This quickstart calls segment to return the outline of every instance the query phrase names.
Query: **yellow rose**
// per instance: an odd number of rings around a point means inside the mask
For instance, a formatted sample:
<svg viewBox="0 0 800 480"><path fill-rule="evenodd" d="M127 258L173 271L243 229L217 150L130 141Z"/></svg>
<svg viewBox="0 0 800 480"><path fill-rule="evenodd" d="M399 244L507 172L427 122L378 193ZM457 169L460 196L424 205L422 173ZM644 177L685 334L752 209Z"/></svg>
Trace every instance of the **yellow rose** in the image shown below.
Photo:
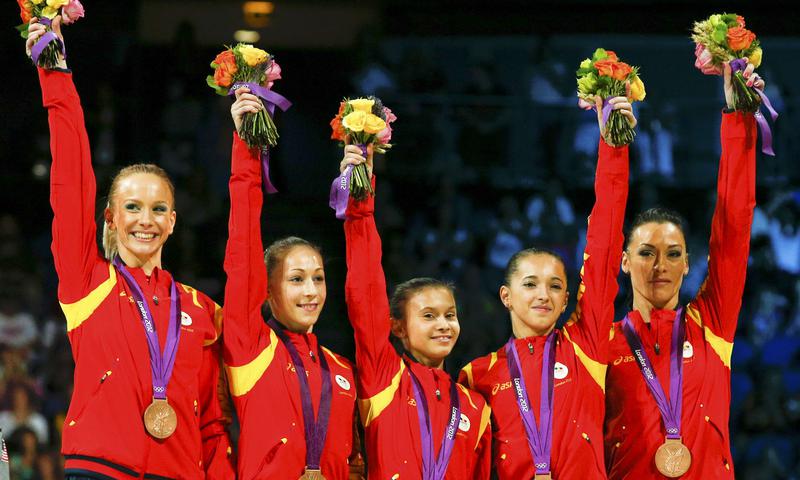
<svg viewBox="0 0 800 480"><path fill-rule="evenodd" d="M630 82L630 100L635 101L641 101L645 99L646 95L645 87L640 77L636 76L636 78Z"/></svg>
<svg viewBox="0 0 800 480"><path fill-rule="evenodd" d="M372 109L374 105L374 99L359 98L359 99L350 100L349 103L355 111L360 111L366 113L371 113Z"/></svg>
<svg viewBox="0 0 800 480"><path fill-rule="evenodd" d="M47 6L53 9L58 9L68 4L70 0L47 0Z"/></svg>
<svg viewBox="0 0 800 480"><path fill-rule="evenodd" d="M244 44L239 47L239 51L242 57L249 66L255 66L263 62L267 59L268 55L266 51L257 48L250 45Z"/></svg>
<svg viewBox="0 0 800 480"><path fill-rule="evenodd" d="M592 63L591 59L585 59L585 60L581 62L579 68L583 69L592 67Z"/></svg>
<svg viewBox="0 0 800 480"><path fill-rule="evenodd" d="M364 126L364 131L369 134L376 134L382 131L386 127L386 123L383 119L371 113L366 115L366 120Z"/></svg>
<svg viewBox="0 0 800 480"><path fill-rule="evenodd" d="M342 123L345 129L349 130L353 132L360 132L364 130L367 118L367 113L360 111L354 111L349 114L343 118Z"/></svg>
<svg viewBox="0 0 800 480"><path fill-rule="evenodd" d="M52 20L53 19L57 16L58 12L58 10L47 6L43 8L42 12L42 16L48 18Z"/></svg>
<svg viewBox="0 0 800 480"><path fill-rule="evenodd" d="M38 5L40 4L45 0L31 0L31 1L34 5Z"/></svg>
<svg viewBox="0 0 800 480"><path fill-rule="evenodd" d="M748 57L749 63L753 64L755 68L759 67L762 61L762 56L763 52L761 47L757 47Z"/></svg>

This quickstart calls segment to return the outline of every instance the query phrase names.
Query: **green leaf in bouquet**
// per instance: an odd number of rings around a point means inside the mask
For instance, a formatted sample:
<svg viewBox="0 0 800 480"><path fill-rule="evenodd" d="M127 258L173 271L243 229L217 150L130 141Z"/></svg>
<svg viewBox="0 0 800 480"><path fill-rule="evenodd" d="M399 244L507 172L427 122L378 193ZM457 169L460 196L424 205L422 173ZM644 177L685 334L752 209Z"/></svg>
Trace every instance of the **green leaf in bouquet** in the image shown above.
<svg viewBox="0 0 800 480"><path fill-rule="evenodd" d="M727 45L727 34L728 28L726 24L723 23L716 26L712 36L713 41L721 45Z"/></svg>
<svg viewBox="0 0 800 480"><path fill-rule="evenodd" d="M229 93L227 89L216 84L216 83L213 76L209 75L206 80L207 80L207 85L213 89L214 89L217 94L221 96L225 96Z"/></svg>
<svg viewBox="0 0 800 480"><path fill-rule="evenodd" d="M20 33L21 38L27 39L28 37L29 24L25 23L23 24L18 25L14 28Z"/></svg>
<svg viewBox="0 0 800 480"><path fill-rule="evenodd" d="M608 55L605 49L601 48L597 48L593 54L592 59L594 61L596 61L604 59L608 57Z"/></svg>

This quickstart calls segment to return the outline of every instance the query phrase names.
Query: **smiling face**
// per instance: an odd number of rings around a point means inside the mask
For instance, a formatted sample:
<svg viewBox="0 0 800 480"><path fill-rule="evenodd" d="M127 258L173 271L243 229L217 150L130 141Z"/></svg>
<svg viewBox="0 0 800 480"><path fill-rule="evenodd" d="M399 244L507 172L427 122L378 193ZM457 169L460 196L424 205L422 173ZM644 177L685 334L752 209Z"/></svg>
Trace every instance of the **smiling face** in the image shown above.
<svg viewBox="0 0 800 480"><path fill-rule="evenodd" d="M663 223L649 222L639 226L632 232L625 253L623 251L622 268L625 273L630 275L634 298L634 307L640 310L644 308L671 309L676 308L683 278L688 272L689 267L684 236L679 227L669 222Z"/></svg>
<svg viewBox="0 0 800 480"><path fill-rule="evenodd" d="M132 173L119 179L109 207L105 212L107 226L115 235L117 248L120 256L127 265L137 267L160 266L162 246L173 232L176 220L176 213L174 209L174 198L169 185L163 178L151 173Z"/></svg>
<svg viewBox="0 0 800 480"><path fill-rule="evenodd" d="M284 326L295 333L309 333L317 321L325 302L326 296L325 276L322 258L319 252L307 245L298 245L288 250L283 259L276 267L269 279L269 306L274 317Z"/></svg>
<svg viewBox="0 0 800 480"><path fill-rule="evenodd" d="M460 332L460 326L458 321L454 296L450 289L443 287L426 287L412 293L405 303L405 314L403 319L393 319L393 334L401 339L405 348L421 363L429 367L442 368L444 360L451 351L455 344Z"/></svg>
<svg viewBox="0 0 800 480"><path fill-rule="evenodd" d="M565 310L568 298L566 274L563 263L552 255L545 253L528 254L518 260L514 272L500 290L500 298L510 313L513 333L516 338L545 335L552 331L559 317Z"/></svg>

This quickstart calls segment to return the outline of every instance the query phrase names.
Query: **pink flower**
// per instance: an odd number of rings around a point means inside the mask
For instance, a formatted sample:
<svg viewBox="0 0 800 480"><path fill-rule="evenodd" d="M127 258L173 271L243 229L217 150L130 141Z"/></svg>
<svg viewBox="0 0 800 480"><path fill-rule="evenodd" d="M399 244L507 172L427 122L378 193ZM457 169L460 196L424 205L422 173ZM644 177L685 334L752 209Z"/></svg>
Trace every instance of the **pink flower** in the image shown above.
<svg viewBox="0 0 800 480"><path fill-rule="evenodd" d="M275 81L282 78L281 73L281 68L278 63L273 60L270 66L265 73L265 81L267 88L271 89Z"/></svg>
<svg viewBox="0 0 800 480"><path fill-rule="evenodd" d="M581 98L578 99L578 104L579 108L586 110L590 110L594 108L595 108L595 104L591 103L585 99Z"/></svg>
<svg viewBox="0 0 800 480"><path fill-rule="evenodd" d="M397 118L389 108L384 107L383 112L385 116L386 127L377 134L377 140L379 144L389 144L391 140L392 134L392 128L390 124L396 120Z"/></svg>
<svg viewBox="0 0 800 480"><path fill-rule="evenodd" d="M705 46L701 44L696 44L696 48L695 52L696 58L695 67L699 69L704 75L722 75L722 69L719 65L715 65L711 54Z"/></svg>
<svg viewBox="0 0 800 480"><path fill-rule="evenodd" d="M84 17L84 8L79 0L71 0L68 4L63 7L62 8L61 12L63 20L63 23L68 25L73 23L79 19Z"/></svg>

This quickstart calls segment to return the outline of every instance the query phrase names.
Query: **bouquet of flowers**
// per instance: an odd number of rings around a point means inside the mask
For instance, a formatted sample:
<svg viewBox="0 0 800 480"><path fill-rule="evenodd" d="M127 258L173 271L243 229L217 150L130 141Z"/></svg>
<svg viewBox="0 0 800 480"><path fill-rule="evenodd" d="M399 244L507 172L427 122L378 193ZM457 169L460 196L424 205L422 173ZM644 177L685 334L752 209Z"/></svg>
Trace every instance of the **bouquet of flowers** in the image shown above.
<svg viewBox="0 0 800 480"><path fill-rule="evenodd" d="M84 8L79 0L17 0L20 11L20 16L23 23L16 27L23 38L27 39L30 19L34 17L47 27L47 31L37 42L31 50L31 57L36 65L49 70L57 65L59 52L65 54L63 43L50 28L52 21L56 16L61 15L63 24L68 25L73 23L84 16Z"/></svg>
<svg viewBox="0 0 800 480"><path fill-rule="evenodd" d="M598 48L591 57L582 61L576 73L577 78L579 105L583 108L589 109L595 107L595 98L599 95L603 100L603 123L606 127L606 137L612 145L617 146L626 145L632 142L635 134L624 116L607 102L610 97L624 96L628 95L630 101L643 101L646 95L644 85L638 74L638 67L633 67L626 63L620 61L614 52Z"/></svg>
<svg viewBox="0 0 800 480"><path fill-rule="evenodd" d="M735 110L753 113L757 111L761 103L760 95L752 88L747 86L741 71L746 67L745 58L757 68L761 63L763 53L758 40L753 32L746 29L744 18L735 14L725 14L712 14L708 19L694 23L692 39L696 44L695 52L696 58L695 66L703 73L707 75L723 75L723 63L730 63L732 71L733 101Z"/></svg>
<svg viewBox="0 0 800 480"><path fill-rule="evenodd" d="M211 64L215 74L207 76L207 84L221 96L232 96L237 88L246 87L264 103L266 108L254 113L248 113L243 118L239 136L251 147L265 148L269 146L276 146L279 136L272 118L275 105L285 111L291 104L285 99L271 90L276 80L281 79L281 69L274 57L263 50L248 44L241 43L229 48L218 54Z"/></svg>
<svg viewBox="0 0 800 480"><path fill-rule="evenodd" d="M345 143L352 143L361 147L364 156L367 157L367 145L373 145L374 152L385 153L391 146L392 127L391 123L395 121L396 117L391 110L383 105L380 99L371 96L366 98L344 99L340 104L338 113L330 122L332 130L331 138L339 141L341 145ZM350 183L350 195L357 200L362 200L373 193L366 165L360 164L352 169L352 177ZM345 171L344 175L350 172Z"/></svg>

